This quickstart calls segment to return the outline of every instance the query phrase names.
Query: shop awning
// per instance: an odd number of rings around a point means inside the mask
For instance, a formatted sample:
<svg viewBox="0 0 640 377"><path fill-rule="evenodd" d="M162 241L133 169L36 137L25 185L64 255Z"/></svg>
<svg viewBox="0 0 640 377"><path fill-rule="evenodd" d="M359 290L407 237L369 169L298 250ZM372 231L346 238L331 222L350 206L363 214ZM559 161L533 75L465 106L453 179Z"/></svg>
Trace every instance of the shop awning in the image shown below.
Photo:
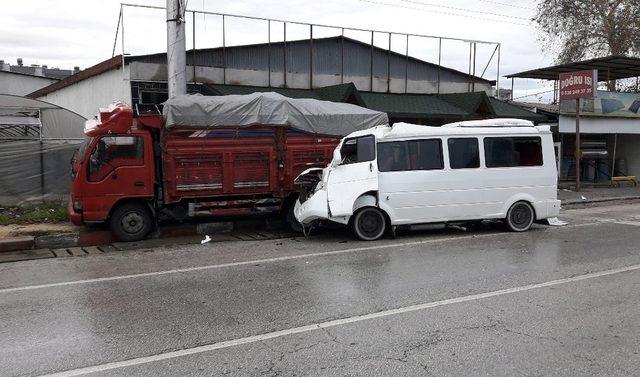
<svg viewBox="0 0 640 377"><path fill-rule="evenodd" d="M557 80L560 74L569 72L594 69L598 70L598 81L615 80L640 76L640 58L614 55L610 56L563 64L511 74L506 76L508 78L525 78L534 79Z"/></svg>

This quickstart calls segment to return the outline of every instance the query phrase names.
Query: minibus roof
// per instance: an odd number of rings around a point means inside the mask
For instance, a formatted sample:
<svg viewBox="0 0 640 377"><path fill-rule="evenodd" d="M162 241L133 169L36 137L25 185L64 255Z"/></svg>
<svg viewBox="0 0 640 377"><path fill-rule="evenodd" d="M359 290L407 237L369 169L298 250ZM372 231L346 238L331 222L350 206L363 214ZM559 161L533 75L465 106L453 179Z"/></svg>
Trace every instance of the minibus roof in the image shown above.
<svg viewBox="0 0 640 377"><path fill-rule="evenodd" d="M527 120L511 118L506 118L504 119L491 119L479 120L463 121L446 124L441 127L534 127L533 122Z"/></svg>
<svg viewBox="0 0 640 377"><path fill-rule="evenodd" d="M483 127L472 127L468 126L462 127L435 127L411 124L407 123L396 123L391 126L379 126L366 130L354 132L347 136L348 138L374 134L378 140L406 139L423 137L456 136L507 135L539 135L545 133L550 133L550 126L535 126L525 127L521 126Z"/></svg>

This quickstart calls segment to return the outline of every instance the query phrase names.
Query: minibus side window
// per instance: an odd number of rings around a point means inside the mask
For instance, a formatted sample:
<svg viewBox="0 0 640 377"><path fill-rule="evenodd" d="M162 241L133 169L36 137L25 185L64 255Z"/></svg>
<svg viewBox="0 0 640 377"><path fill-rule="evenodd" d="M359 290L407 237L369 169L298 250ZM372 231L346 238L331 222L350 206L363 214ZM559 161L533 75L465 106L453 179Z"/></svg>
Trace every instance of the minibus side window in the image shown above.
<svg viewBox="0 0 640 377"><path fill-rule="evenodd" d="M407 151L407 142L402 141L400 142L388 142L378 143L378 168L380 172L388 172L409 170L409 157Z"/></svg>
<svg viewBox="0 0 640 377"><path fill-rule="evenodd" d="M340 150L340 154L342 157L342 164L347 164L371 161L375 159L375 139L373 135L368 135L360 137L345 140Z"/></svg>
<svg viewBox="0 0 640 377"><path fill-rule="evenodd" d="M538 166L543 165L541 139L538 137L488 137L484 139L486 166L490 168L497 167L515 167Z"/></svg>
<svg viewBox="0 0 640 377"><path fill-rule="evenodd" d="M477 138L449 138L448 143L450 166L453 169L476 168L480 167L479 154L479 147Z"/></svg>
<svg viewBox="0 0 640 377"><path fill-rule="evenodd" d="M440 139L428 139L424 140L418 140L378 143L378 169L382 172L421 170L426 170L443 169L442 147Z"/></svg>
<svg viewBox="0 0 640 377"><path fill-rule="evenodd" d="M409 141L408 144L410 163L410 170L426 170L443 169L444 167L442 152L442 145L440 139L429 139L427 140L419 140Z"/></svg>

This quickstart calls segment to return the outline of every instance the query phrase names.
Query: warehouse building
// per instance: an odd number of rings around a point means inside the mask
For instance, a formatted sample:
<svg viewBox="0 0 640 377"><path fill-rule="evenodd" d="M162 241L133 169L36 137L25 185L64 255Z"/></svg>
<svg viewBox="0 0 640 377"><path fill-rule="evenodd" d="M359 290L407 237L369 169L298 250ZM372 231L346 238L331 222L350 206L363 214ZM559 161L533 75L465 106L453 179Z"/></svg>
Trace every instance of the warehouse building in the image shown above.
<svg viewBox="0 0 640 377"><path fill-rule="evenodd" d="M487 95L493 95L495 82L449 68L383 49L347 37L331 37L318 39L238 46L187 51L187 80L191 83L189 91L216 95L216 90L229 92L234 91L262 90L266 88L286 90L290 93L307 90L312 97L315 91L352 83L354 89L370 102L383 102L373 94L387 94L391 100L396 95L412 95L416 97L403 97L410 101L430 101L417 95L432 94L483 92ZM69 109L87 117L95 116L98 109L116 100L122 100L134 106L138 104L157 104L166 100L166 53L136 56L114 57L30 94L30 98L37 98Z"/></svg>

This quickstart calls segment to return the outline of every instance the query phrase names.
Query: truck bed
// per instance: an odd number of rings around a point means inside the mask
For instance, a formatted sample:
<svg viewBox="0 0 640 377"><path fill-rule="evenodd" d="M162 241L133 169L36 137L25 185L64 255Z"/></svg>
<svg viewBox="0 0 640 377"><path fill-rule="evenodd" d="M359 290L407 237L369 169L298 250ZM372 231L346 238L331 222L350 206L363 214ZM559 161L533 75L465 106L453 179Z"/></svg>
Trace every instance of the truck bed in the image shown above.
<svg viewBox="0 0 640 377"><path fill-rule="evenodd" d="M237 200L245 200L270 198L281 200L297 190L292 180L301 172L310 167L323 167L328 164L339 139L308 134L287 130L282 127L253 127L244 129L186 130L165 133L161 139L165 203L214 201L227 200L231 203Z"/></svg>

